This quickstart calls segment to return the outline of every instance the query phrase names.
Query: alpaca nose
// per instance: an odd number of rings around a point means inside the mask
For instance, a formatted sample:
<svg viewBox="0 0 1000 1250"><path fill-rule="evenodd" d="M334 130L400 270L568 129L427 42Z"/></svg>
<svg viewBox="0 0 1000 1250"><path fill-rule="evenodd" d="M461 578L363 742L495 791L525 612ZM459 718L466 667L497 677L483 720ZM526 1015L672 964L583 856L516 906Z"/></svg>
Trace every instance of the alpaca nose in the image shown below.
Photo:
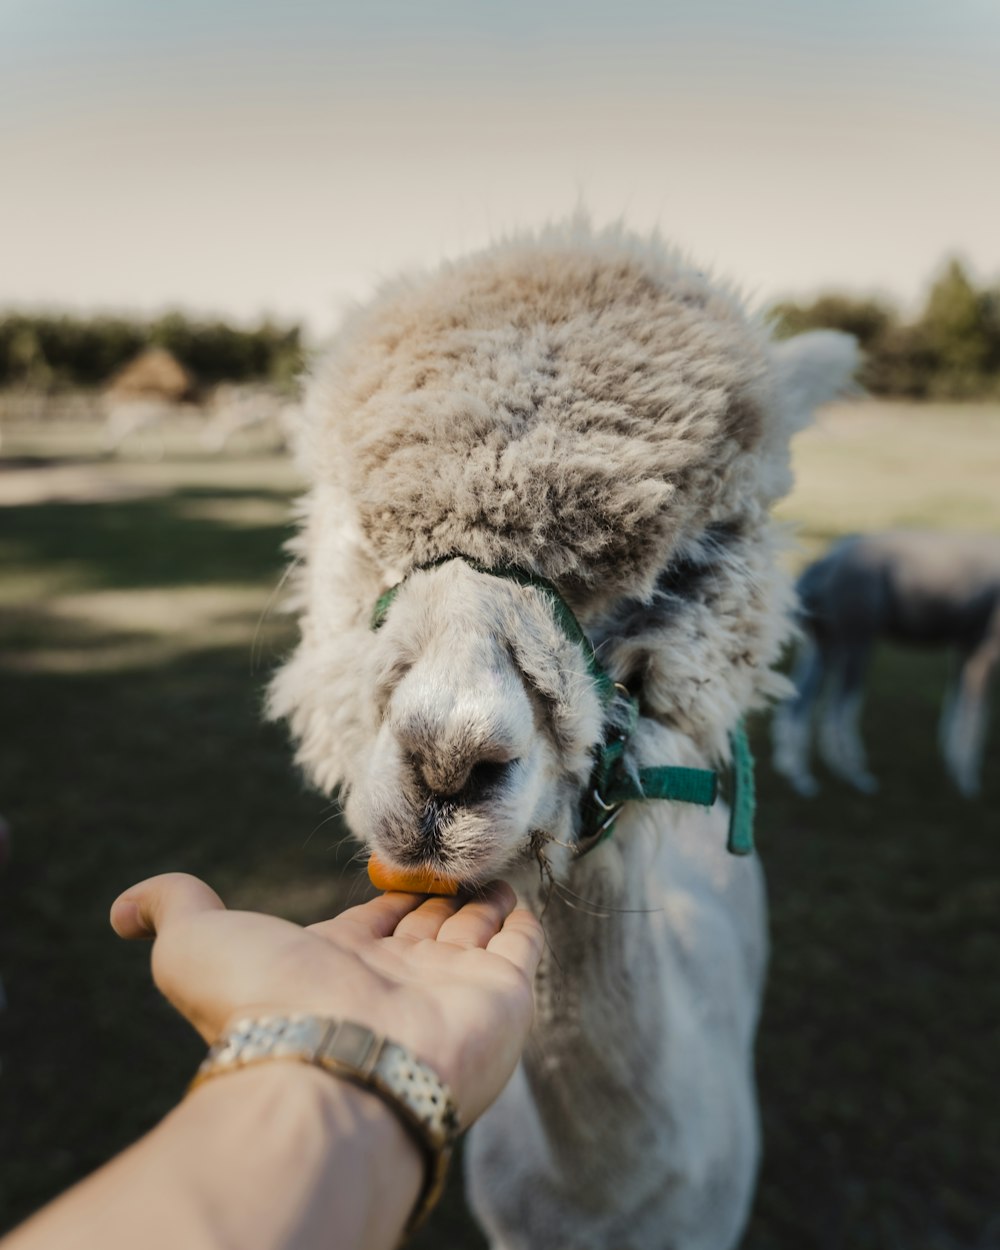
<svg viewBox="0 0 1000 1250"><path fill-rule="evenodd" d="M487 747L471 745L465 747L445 744L415 746L410 744L409 754L417 776L430 794L471 804L483 797L490 788L501 781L514 761L514 754L495 745Z"/></svg>
<svg viewBox="0 0 1000 1250"><path fill-rule="evenodd" d="M531 743L534 726L532 710L522 683L507 658L489 653L485 661L478 651L469 656L462 651L462 638L446 654L436 651L426 663L416 663L392 693L385 711L384 726L393 737L413 780L430 796L448 800L453 805L465 805L482 799L506 777L514 761L524 756Z"/></svg>
<svg viewBox="0 0 1000 1250"><path fill-rule="evenodd" d="M454 704L445 715L430 715L426 705L414 707L397 706L391 720L391 728L402 753L409 762L416 779L430 794L465 803L473 802L502 779L517 755L512 734L504 730L504 721L492 708L492 715L456 715Z"/></svg>

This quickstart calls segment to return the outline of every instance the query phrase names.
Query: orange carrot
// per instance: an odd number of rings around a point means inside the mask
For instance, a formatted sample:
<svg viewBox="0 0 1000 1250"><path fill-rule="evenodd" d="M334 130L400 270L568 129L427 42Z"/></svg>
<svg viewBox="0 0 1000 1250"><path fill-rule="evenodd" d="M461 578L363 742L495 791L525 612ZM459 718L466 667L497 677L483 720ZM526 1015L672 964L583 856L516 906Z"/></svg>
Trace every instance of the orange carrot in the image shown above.
<svg viewBox="0 0 1000 1250"><path fill-rule="evenodd" d="M455 879L425 870L414 869L410 870L393 868L387 865L373 853L368 861L368 875L373 885L379 890L440 895L456 895L459 890L459 882Z"/></svg>

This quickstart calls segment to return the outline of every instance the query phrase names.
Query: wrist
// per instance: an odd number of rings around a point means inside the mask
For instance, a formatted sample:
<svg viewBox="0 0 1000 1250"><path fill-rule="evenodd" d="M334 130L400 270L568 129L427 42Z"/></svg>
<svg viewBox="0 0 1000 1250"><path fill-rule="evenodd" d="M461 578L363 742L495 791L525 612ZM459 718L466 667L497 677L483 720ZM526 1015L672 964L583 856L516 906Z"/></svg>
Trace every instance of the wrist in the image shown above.
<svg viewBox="0 0 1000 1250"><path fill-rule="evenodd" d="M79 1250L109 1250L141 1243L145 1250L216 1250L225 1245L247 1250L388 1250L396 1245L423 1181L423 1165L419 1152L390 1110L371 1094L298 1062L274 1062L236 1072L204 1085L182 1101L149 1135L42 1211L10 1236L11 1250L44 1250L68 1244Z"/></svg>
<svg viewBox="0 0 1000 1250"><path fill-rule="evenodd" d="M271 1225L276 1244L284 1245L291 1233L294 1244L329 1245L334 1231L338 1247L389 1247L396 1244L423 1184L424 1162L417 1146L394 1113L375 1094L298 1061L277 1061L250 1066L202 1084L167 1119L179 1121L184 1135L213 1141L212 1155L223 1150L240 1188L240 1202L219 1204L213 1191L210 1206L227 1217L234 1212L243 1227L233 1230L232 1245L271 1244L268 1235L259 1240L261 1226ZM214 1190L217 1177L198 1168L190 1183Z"/></svg>
<svg viewBox="0 0 1000 1250"><path fill-rule="evenodd" d="M424 1184L407 1226L407 1234L420 1225L440 1198L458 1126L457 1109L450 1094L433 1068L400 1044L355 1021L303 1013L250 1015L231 1022L210 1048L193 1081L192 1090L207 1081L274 1061L294 1061L321 1069L336 1080L350 1082L378 1096L408 1132L420 1150L425 1163Z"/></svg>

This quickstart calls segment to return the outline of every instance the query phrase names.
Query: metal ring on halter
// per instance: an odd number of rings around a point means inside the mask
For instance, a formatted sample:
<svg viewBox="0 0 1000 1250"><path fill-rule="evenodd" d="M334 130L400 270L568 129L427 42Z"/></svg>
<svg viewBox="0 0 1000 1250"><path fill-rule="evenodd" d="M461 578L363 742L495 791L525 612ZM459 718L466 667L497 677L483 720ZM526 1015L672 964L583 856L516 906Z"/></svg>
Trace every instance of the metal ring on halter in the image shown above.
<svg viewBox="0 0 1000 1250"><path fill-rule="evenodd" d="M602 834L613 825L621 811L623 804L614 804L609 810L609 813L596 831L598 834Z"/></svg>
<svg viewBox="0 0 1000 1250"><path fill-rule="evenodd" d="M606 833L617 819L623 806L621 803L608 806L599 797L595 791L594 796L608 814L597 828L585 838L579 840L574 847L574 855L578 858L585 854L602 841Z"/></svg>
<svg viewBox="0 0 1000 1250"><path fill-rule="evenodd" d="M609 804L605 802L596 787L592 792L592 797L599 807L607 814L596 831L598 835L603 834L614 823L624 804L620 801Z"/></svg>
<svg viewBox="0 0 1000 1250"><path fill-rule="evenodd" d="M592 797L596 804L605 812L609 813L617 810L622 804L607 804L595 787L592 791Z"/></svg>

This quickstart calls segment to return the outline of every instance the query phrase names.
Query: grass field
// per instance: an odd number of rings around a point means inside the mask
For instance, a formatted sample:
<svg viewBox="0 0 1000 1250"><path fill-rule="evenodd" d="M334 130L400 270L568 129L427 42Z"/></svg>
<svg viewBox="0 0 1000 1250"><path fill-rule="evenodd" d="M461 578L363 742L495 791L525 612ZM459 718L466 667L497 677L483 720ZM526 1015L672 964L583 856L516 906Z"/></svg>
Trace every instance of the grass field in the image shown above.
<svg viewBox="0 0 1000 1250"><path fill-rule="evenodd" d="M365 895L343 831L325 801L301 789L282 731L261 722L262 688L293 632L273 607L295 478L286 460L249 445L224 462L196 459L180 440L158 461L104 462L93 428L49 426L7 428L1 465L0 536L0 683L4 742L0 760L0 807L14 829L14 857L0 877L0 964L9 1004L0 1018L0 1228L8 1227L153 1123L176 1099L200 1057L201 1044L150 988L146 951L118 943L106 924L107 907L118 890L150 873L180 867L207 876L230 902L309 920ZM761 796L758 835L771 895L773 958L758 1055L766 1154L746 1250L989 1250L1000 1245L1000 781L998 733L992 735L983 797L961 803L944 780L935 745L936 714L948 668L946 656L885 650L877 656L864 728L882 794L867 800L828 781L819 800L801 801L775 779L767 766L764 725L756 724ZM802 526L802 557L844 531L894 523L1000 530L1000 410L866 405L832 412L796 445L799 487L781 511ZM483 1245L463 1206L457 1169L445 1203L416 1244L460 1250Z"/></svg>

